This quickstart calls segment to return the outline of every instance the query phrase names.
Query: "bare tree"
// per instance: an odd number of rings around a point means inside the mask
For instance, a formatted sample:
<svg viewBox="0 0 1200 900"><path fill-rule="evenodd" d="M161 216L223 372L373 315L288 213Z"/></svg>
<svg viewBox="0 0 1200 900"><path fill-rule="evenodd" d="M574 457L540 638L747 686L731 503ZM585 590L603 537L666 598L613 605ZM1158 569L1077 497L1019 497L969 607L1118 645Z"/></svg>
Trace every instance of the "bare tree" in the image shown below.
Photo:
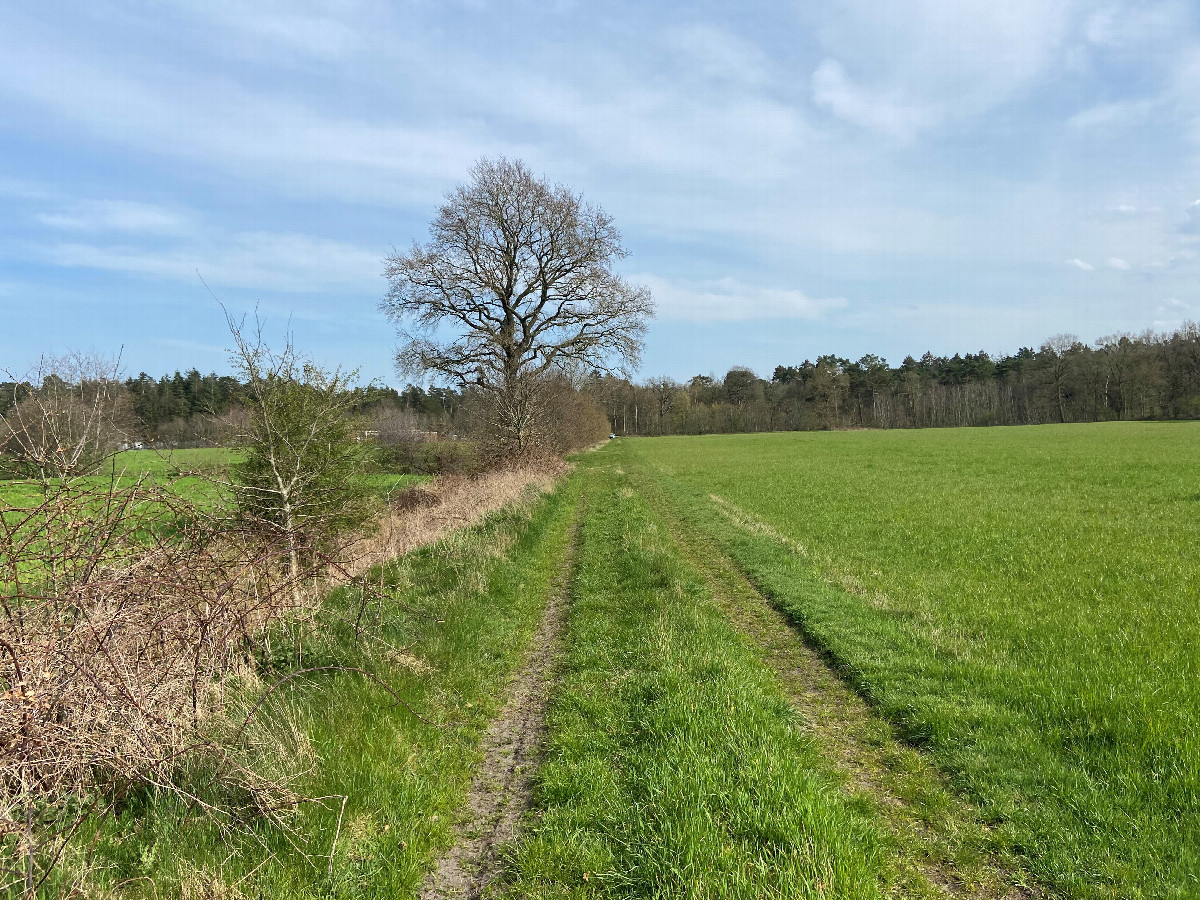
<svg viewBox="0 0 1200 900"><path fill-rule="evenodd" d="M613 264L627 255L611 218L565 187L534 177L521 162L502 159L477 162L469 182L451 193L433 221L429 243L388 258L385 272L390 288L380 308L396 322L402 341L397 356L398 369L408 374L436 372L466 387L474 387L491 400L498 432L506 437L506 452L523 455L535 440L540 380L572 365L609 373L637 363L653 305L647 289L631 285L613 271Z"/></svg>
<svg viewBox="0 0 1200 900"><path fill-rule="evenodd" d="M1076 336L1069 334L1057 334L1048 339L1041 347L1041 354L1045 361L1047 377L1054 390L1060 422L1068 421L1066 406L1065 395L1071 374L1073 357L1083 348Z"/></svg>
<svg viewBox="0 0 1200 900"><path fill-rule="evenodd" d="M674 406L677 394L682 390L682 386L673 379L666 376L660 376L650 380L647 384L655 403L658 419L658 434L664 434L664 422L668 413Z"/></svg>
<svg viewBox="0 0 1200 900"><path fill-rule="evenodd" d="M131 428L126 392L119 380L119 362L80 353L71 353L60 357L43 357L25 379L31 388L0 399L3 424L0 428L0 466L8 475L35 479L44 485L51 480L62 480L95 471L103 461L118 450Z"/></svg>

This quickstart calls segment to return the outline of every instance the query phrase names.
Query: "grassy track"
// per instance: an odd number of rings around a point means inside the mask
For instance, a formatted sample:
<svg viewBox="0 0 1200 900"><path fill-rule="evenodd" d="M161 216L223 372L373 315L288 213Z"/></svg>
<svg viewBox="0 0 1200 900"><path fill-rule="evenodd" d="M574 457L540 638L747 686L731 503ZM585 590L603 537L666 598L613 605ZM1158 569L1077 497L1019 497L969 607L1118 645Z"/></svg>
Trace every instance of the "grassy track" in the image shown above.
<svg viewBox="0 0 1200 900"><path fill-rule="evenodd" d="M450 844L454 818L471 778L482 731L496 711L504 687L538 621L566 543L577 494L569 485L547 498L494 515L484 523L384 568L388 599L382 606L371 603L359 618L359 597L345 589L334 595L315 633L309 632L299 654L286 642L279 648L281 669L336 664L361 667L381 677L436 727L419 722L376 685L352 673L321 673L289 683L274 695L262 733L275 756L305 774L295 786L303 796L348 796L340 831L337 827L340 799L301 807L293 823L298 841L313 858L307 861L278 830L232 831L233 855L209 818L186 815L176 802L146 797L131 804L106 829L99 846L99 881L135 896L232 896L283 898L413 898L436 853ZM356 643L351 623L359 619L373 639Z"/></svg>
<svg viewBox="0 0 1200 900"><path fill-rule="evenodd" d="M511 897L813 897L868 898L879 896L877 835L865 815L845 802L826 773L815 745L800 733L800 724L758 654L723 619L696 572L684 562L668 531L629 488L627 479L602 467L612 458L604 453L581 462L587 494L561 685L552 705L547 759L538 775L540 818L514 850L507 891Z"/></svg>
<svg viewBox="0 0 1200 900"><path fill-rule="evenodd" d="M1200 577L1200 427L1192 424L1115 424L1091 426L748 436L627 442L607 459L662 485L691 526L706 530L837 661L871 701L935 759L1047 882L1073 897L1190 897L1200 895Z"/></svg>

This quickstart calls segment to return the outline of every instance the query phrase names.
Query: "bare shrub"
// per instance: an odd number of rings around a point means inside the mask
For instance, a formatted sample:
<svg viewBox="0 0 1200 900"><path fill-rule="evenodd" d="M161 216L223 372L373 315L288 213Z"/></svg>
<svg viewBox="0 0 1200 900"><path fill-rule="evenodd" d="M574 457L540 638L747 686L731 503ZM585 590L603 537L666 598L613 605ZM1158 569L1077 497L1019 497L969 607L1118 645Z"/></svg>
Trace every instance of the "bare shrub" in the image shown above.
<svg viewBox="0 0 1200 900"><path fill-rule="evenodd" d="M0 475L35 478L44 483L52 479L63 479L95 471L106 458L117 451L133 430L133 417L126 388L119 381L119 361L110 361L98 356L73 353L58 357L43 357L25 379L28 389L17 383L11 397L0 397L0 412L5 420L0 436Z"/></svg>
<svg viewBox="0 0 1200 900"><path fill-rule="evenodd" d="M530 386L523 404L525 419L525 439L518 449L508 439L512 417L495 395L481 392L466 392L459 417L464 428L479 447L484 463L497 468L533 466L598 443L609 434L609 423L602 407L590 396L577 389L573 379L562 371L537 378Z"/></svg>
<svg viewBox="0 0 1200 900"><path fill-rule="evenodd" d="M185 419L179 418L168 421L158 427L156 444L170 448L181 447L208 447L235 446L241 436L245 434L249 423L248 413L241 405L235 405L221 414L199 413Z"/></svg>
<svg viewBox="0 0 1200 900"><path fill-rule="evenodd" d="M595 399L579 390L565 376L549 380L544 389L544 420L540 425L545 446L553 453L560 455L571 453L594 445L606 439L609 432L609 422L605 411Z"/></svg>
<svg viewBox="0 0 1200 900"><path fill-rule="evenodd" d="M379 444L386 446L415 441L425 437L420 418L414 410L388 402L380 404L374 411L369 420L368 429Z"/></svg>
<svg viewBox="0 0 1200 900"><path fill-rule="evenodd" d="M99 487L66 482L27 506L9 506L0 517L0 755L0 843L12 863L7 874L30 896L49 875L72 834L88 819L100 819L131 786L141 783L180 792L171 775L185 758L200 751L218 762L219 776L237 783L259 812L270 815L297 802L285 787L238 761L237 747L223 747L211 734L212 717L220 710L224 679L246 667L249 649L272 624L291 612L294 593L276 561L288 548L264 544L257 533L232 530L229 522L209 519L171 494L142 482L119 484L115 479Z"/></svg>

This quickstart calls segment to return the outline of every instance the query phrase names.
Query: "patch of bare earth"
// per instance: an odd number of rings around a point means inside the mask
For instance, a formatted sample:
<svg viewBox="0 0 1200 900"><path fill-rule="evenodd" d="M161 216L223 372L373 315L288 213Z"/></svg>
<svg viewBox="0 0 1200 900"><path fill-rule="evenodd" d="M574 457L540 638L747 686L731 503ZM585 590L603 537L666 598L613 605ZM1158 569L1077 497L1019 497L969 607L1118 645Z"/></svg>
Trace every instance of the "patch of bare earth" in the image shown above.
<svg viewBox="0 0 1200 900"><path fill-rule="evenodd" d="M500 847L515 840L519 827L531 804L534 771L545 740L547 704L569 605L569 588L576 552L580 517L577 511L569 542L538 628L530 641L528 656L509 688L507 700L485 735L482 760L471 787L466 804L466 819L459 829L456 843L440 860L422 888L421 898L480 898L501 871Z"/></svg>
<svg viewBox="0 0 1200 900"><path fill-rule="evenodd" d="M750 640L776 675L805 725L852 792L870 802L893 835L887 895L902 898L985 898L989 900L1024 900L1051 896L1033 882L1014 855L1004 849L973 806L954 793L926 755L899 740L893 730L806 640L802 632L755 587L735 564L704 535L675 521L675 532L687 556L704 576L714 598L729 621Z"/></svg>
<svg viewBox="0 0 1200 900"><path fill-rule="evenodd" d="M452 532L473 525L491 513L520 500L533 492L546 493L553 489L559 477L568 471L566 464L552 461L538 468L513 469L490 472L471 478L441 475L431 483L414 487L400 493L387 509L373 532L360 538L350 546L345 572L356 578L373 568L421 547L435 543Z"/></svg>

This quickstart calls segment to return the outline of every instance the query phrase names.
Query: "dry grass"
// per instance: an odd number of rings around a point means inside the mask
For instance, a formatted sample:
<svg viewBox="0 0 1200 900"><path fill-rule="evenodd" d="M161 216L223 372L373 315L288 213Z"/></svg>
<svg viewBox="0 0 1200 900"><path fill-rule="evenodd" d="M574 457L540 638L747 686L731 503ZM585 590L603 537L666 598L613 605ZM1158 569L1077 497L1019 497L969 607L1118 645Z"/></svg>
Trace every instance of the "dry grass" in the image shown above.
<svg viewBox="0 0 1200 900"><path fill-rule="evenodd" d="M277 622L300 612L295 603L305 587L286 578L285 548L262 542L255 530L239 531L234 523L208 519L181 499L138 480L134 485L77 489L64 484L25 507L7 506L0 515L0 889L19 889L30 898L50 876L75 831L88 819L101 818L136 783L179 792L172 773L185 759L199 752L216 765L213 777L236 784L250 803L269 816L292 807L298 799L283 780L265 778L246 764L263 755L250 721L220 732L226 681L247 671L249 648Z"/></svg>
<svg viewBox="0 0 1200 900"><path fill-rule="evenodd" d="M488 515L529 495L549 492L570 467L560 461L552 460L536 468L522 468L491 471L472 478L457 476L441 476L431 484L411 488L399 495L383 514L374 532L361 538L348 548L349 561L345 567L347 574L358 577L374 567L418 548L435 543L457 530L471 526Z"/></svg>

